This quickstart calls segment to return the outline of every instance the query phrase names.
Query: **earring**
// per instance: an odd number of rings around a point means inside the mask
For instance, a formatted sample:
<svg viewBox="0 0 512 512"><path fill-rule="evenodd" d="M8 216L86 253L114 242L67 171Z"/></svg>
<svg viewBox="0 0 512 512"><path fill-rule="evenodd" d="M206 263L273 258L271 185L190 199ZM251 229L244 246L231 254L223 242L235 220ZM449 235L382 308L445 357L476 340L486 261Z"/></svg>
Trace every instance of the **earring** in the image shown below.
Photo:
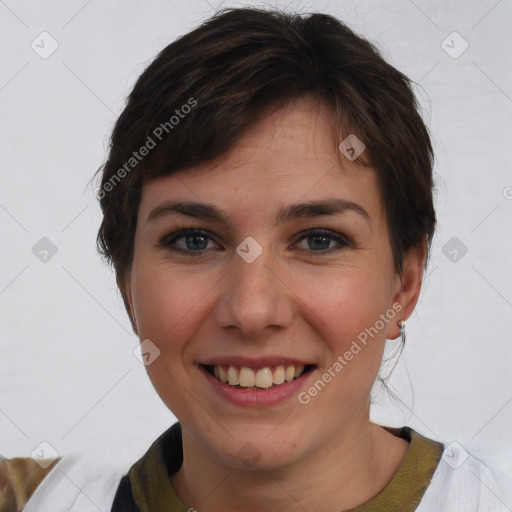
<svg viewBox="0 0 512 512"><path fill-rule="evenodd" d="M405 330L405 321L401 320L397 322L397 323L400 328L401 341L404 346L405 344L406 339Z"/></svg>

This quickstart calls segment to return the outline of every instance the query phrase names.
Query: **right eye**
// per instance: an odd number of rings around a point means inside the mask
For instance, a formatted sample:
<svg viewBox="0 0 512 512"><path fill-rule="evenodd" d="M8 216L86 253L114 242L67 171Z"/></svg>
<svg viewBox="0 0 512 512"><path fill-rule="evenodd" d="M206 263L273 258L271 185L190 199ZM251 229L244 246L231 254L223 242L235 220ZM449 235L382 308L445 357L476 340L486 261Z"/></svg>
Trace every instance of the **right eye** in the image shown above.
<svg viewBox="0 0 512 512"><path fill-rule="evenodd" d="M208 240L214 241L213 240L206 231L195 228L185 228L165 235L158 243L160 247L186 255L200 256L208 249ZM183 239L185 247L178 247L177 242Z"/></svg>

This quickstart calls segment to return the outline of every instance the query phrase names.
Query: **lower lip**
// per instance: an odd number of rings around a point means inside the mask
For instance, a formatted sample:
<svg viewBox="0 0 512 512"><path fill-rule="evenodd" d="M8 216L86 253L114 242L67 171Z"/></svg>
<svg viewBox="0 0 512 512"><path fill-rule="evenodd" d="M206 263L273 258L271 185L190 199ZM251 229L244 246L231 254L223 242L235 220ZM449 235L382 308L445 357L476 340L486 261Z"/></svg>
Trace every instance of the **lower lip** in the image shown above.
<svg viewBox="0 0 512 512"><path fill-rule="evenodd" d="M315 369L309 371L298 378L293 380L271 388L258 390L236 388L220 381L209 373L205 368L199 367L200 370L210 384L214 391L233 404L246 407L260 407L273 405L282 402L291 397L297 396L299 392L305 385L307 381Z"/></svg>

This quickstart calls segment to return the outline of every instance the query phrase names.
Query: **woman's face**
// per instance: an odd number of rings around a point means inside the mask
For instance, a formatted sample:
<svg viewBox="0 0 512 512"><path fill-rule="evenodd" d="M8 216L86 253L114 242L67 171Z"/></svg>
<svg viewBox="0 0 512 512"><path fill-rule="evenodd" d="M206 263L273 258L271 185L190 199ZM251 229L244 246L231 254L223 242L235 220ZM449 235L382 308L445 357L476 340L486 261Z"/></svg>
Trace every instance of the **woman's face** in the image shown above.
<svg viewBox="0 0 512 512"><path fill-rule="evenodd" d="M138 213L133 264L126 288L140 340L150 340L147 372L159 396L205 453L229 465L252 464L269 468L290 464L327 445L335 439L368 424L369 394L381 364L386 337L395 338L400 334L396 322L409 314L399 276L395 273L385 213L380 200L375 172L343 158L343 168L337 161L332 142L333 115L328 106L303 98L255 123L226 155L176 174L149 182L144 188ZM189 215L178 212L171 203L196 203ZM287 378L303 365L311 369L288 383ZM328 201L337 208L299 206ZM243 387L221 382L225 372L233 384L240 378ZM195 235L171 235L193 227ZM212 209L222 212L222 218L213 218Z"/></svg>

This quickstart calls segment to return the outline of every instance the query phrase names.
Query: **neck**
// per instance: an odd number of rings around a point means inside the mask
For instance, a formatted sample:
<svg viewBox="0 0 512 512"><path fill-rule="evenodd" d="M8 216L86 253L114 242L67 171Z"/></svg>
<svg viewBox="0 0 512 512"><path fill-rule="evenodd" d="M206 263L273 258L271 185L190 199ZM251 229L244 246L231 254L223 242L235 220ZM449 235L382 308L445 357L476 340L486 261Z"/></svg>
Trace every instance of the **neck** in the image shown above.
<svg viewBox="0 0 512 512"><path fill-rule="evenodd" d="M357 421L343 429L328 442L299 461L273 469L240 469L224 464L206 452L186 430L182 431L184 460L180 470L171 477L174 488L183 502L201 512L216 512L222 510L239 510L249 512L280 508L289 511L329 512L353 508L375 497L390 481L405 457L409 444L369 421L366 415L366 421Z"/></svg>

